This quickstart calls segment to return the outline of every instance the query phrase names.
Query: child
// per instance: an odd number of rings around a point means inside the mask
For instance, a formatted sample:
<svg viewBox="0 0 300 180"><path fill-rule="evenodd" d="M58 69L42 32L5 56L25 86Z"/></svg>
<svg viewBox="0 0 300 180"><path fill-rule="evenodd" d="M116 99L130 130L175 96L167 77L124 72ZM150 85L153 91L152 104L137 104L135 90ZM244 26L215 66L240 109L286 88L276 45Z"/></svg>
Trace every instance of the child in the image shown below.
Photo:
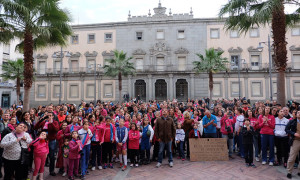
<svg viewBox="0 0 300 180"><path fill-rule="evenodd" d="M100 144L100 137L104 136L103 135L104 130L102 126L100 124L100 119L97 119L94 124L92 132L93 132L93 136L91 140L92 160L91 158L92 171L93 171L97 168L95 168L96 164L96 160L97 158L98 169L102 170L101 162L102 158L101 156L102 150L102 146Z"/></svg>
<svg viewBox="0 0 300 180"><path fill-rule="evenodd" d="M33 178L31 179L35 180L37 179L37 175L39 172L39 176L40 180L43 180L44 167L45 165L47 154L49 153L49 149L47 139L46 141L47 135L47 133L45 132L41 132L39 138L31 144L34 146L34 160L35 168L33 174Z"/></svg>
<svg viewBox="0 0 300 180"><path fill-rule="evenodd" d="M244 125L242 129L243 142L245 157L246 166L248 167L250 166L254 168L256 167L253 163L253 140L254 130L252 126L250 126L250 121L247 117L244 121Z"/></svg>
<svg viewBox="0 0 300 180"><path fill-rule="evenodd" d="M63 169L61 168L65 167L63 165L63 157L62 153L63 155L62 147L64 144L65 137L66 138L70 137L66 135L67 122L63 121L61 127L62 128L57 134L56 139L58 142L59 148L57 160L56 164L56 168L60 168L60 172L63 172ZM64 169L65 172L67 172L67 169Z"/></svg>
<svg viewBox="0 0 300 180"><path fill-rule="evenodd" d="M110 168L113 168L112 159L112 148L113 148L112 144L115 140L115 128L111 123L111 119L110 117L106 117L106 123L104 127L104 132L103 137L101 143L102 144L103 142L102 149L102 157L104 164L103 169L106 169L108 166L107 167L107 163L108 161L109 165ZM107 160L107 155L109 155L109 159Z"/></svg>
<svg viewBox="0 0 300 180"><path fill-rule="evenodd" d="M77 177L78 177L78 173L79 163L81 147L82 144L80 140L78 140L78 132L76 131L72 131L71 136L72 136L72 140L69 143L69 170L68 172L69 180L74 180L74 176Z"/></svg>
<svg viewBox="0 0 300 180"><path fill-rule="evenodd" d="M125 122L124 119L121 118L119 121L119 127L116 128L115 134L117 146L118 153L119 153L120 166L122 169L122 171L126 170L127 166L127 148L126 143L128 136L128 131L126 127L124 126ZM122 161L122 156L123 154L124 162L124 167Z"/></svg>
<svg viewBox="0 0 300 180"><path fill-rule="evenodd" d="M145 165L150 163L150 151L152 140L154 133L154 132L150 124L149 124L150 122L148 116L145 116L144 119L142 129L141 147L141 161L143 161ZM145 159L145 150L146 152L147 159Z"/></svg>
<svg viewBox="0 0 300 180"><path fill-rule="evenodd" d="M193 128L189 133L189 138L200 138L201 136L200 135L200 131L198 129L198 124L196 123L194 123Z"/></svg>
<svg viewBox="0 0 300 180"><path fill-rule="evenodd" d="M178 159L180 159L181 158L183 162L185 159L185 155L183 149L184 141L185 137L185 133L181 126L183 126L179 123L178 123L176 131L176 135L175 140L176 141L179 154Z"/></svg>
<svg viewBox="0 0 300 180"><path fill-rule="evenodd" d="M138 163L136 159L139 154L139 146L140 132L138 131L136 123L132 123L130 127L131 127L131 130L129 132L129 139L128 148L130 152L130 160L131 164L130 167L133 167L134 163L136 167L138 167Z"/></svg>
<svg viewBox="0 0 300 180"><path fill-rule="evenodd" d="M61 149L62 151L63 162L63 166L65 171L62 176L65 177L67 175L67 171L69 166L69 141L71 141L67 138L64 139L64 144Z"/></svg>
<svg viewBox="0 0 300 180"><path fill-rule="evenodd" d="M84 121L83 128L78 131L79 136L82 142L82 146L81 169L81 179L84 179L85 175L90 173L87 171L88 167L88 163L90 152L90 148L91 140L90 140L93 135L90 129L89 128L89 123L88 121Z"/></svg>

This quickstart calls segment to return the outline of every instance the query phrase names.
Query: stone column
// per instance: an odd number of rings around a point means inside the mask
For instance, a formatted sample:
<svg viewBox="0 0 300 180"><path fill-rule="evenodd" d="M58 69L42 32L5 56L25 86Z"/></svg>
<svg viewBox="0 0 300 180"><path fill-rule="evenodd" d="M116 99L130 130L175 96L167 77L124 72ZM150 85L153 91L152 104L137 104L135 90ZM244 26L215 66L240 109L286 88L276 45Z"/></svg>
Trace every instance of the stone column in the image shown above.
<svg viewBox="0 0 300 180"><path fill-rule="evenodd" d="M225 99L228 99L228 75L225 75L224 81L225 93L224 91L225 95ZM222 88L222 87L221 86L221 88Z"/></svg>
<svg viewBox="0 0 300 180"><path fill-rule="evenodd" d="M102 98L101 95L102 91L101 87L102 89L101 84L101 77L99 74L98 83L98 89L97 87L98 91L98 95L97 93L98 99L99 100L103 99Z"/></svg>
<svg viewBox="0 0 300 180"><path fill-rule="evenodd" d="M247 73L244 77L244 83L245 95L244 96L248 99L249 99L249 95L248 82L248 77Z"/></svg>
<svg viewBox="0 0 300 180"><path fill-rule="evenodd" d="M286 88L287 98L287 100L291 99L291 89L295 86L291 84L290 76L288 73L286 76L286 87L290 87L288 88ZM273 100L274 98L275 94L274 96L273 94ZM273 83L272 85L274 86ZM277 90L277 87L276 88ZM274 92L273 93L274 95ZM277 98L277 95L276 96Z"/></svg>
<svg viewBox="0 0 300 180"><path fill-rule="evenodd" d="M63 85L64 83L63 87L64 91L63 89L64 92L63 93L63 98L66 103L67 101L68 96L67 98L67 96L69 88L70 87L66 87L68 86L67 82L69 82L65 79L67 78L63 78Z"/></svg>
<svg viewBox="0 0 300 180"><path fill-rule="evenodd" d="M82 77L80 78L81 82L81 92L80 99L85 99L84 92L84 77ZM79 86L79 88L80 88L80 87Z"/></svg>
<svg viewBox="0 0 300 180"><path fill-rule="evenodd" d="M132 77L130 74L128 77L128 89L129 97L131 98L133 96L132 89Z"/></svg>
<svg viewBox="0 0 300 180"><path fill-rule="evenodd" d="M195 75L194 74L190 74L190 85L187 87L190 87L189 90L190 88L189 93L190 91L189 98L194 99L195 97L195 84L194 77Z"/></svg>
<svg viewBox="0 0 300 180"><path fill-rule="evenodd" d="M266 90L265 88L266 95L266 99L270 99L270 80L268 75L266 75L268 74L264 75L265 79L265 84Z"/></svg>
<svg viewBox="0 0 300 180"><path fill-rule="evenodd" d="M146 93L148 94L146 94L147 100L152 100L153 98L153 94L152 89L154 85L152 83L152 76L150 73L148 76L148 84L146 85L147 87Z"/></svg>
<svg viewBox="0 0 300 180"><path fill-rule="evenodd" d="M168 90L169 94L168 92L168 98L172 101L174 97L173 90L174 92L173 83L173 74L169 74L169 84L168 88L169 86Z"/></svg>
<svg viewBox="0 0 300 180"><path fill-rule="evenodd" d="M52 81L49 77L48 80L48 92L47 101L50 102L52 98L51 87L51 81ZM58 103L57 102L57 104L58 104Z"/></svg>

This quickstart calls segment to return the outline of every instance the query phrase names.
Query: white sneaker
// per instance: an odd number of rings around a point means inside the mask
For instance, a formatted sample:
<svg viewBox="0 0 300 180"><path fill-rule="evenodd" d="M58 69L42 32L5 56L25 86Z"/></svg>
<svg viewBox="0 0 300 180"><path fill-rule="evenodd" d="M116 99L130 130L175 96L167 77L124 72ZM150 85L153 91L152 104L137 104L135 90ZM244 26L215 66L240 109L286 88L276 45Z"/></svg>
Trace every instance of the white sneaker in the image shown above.
<svg viewBox="0 0 300 180"><path fill-rule="evenodd" d="M173 162L170 162L169 165L171 167L173 167Z"/></svg>
<svg viewBox="0 0 300 180"><path fill-rule="evenodd" d="M95 167L92 167L91 170L94 171L95 169Z"/></svg>
<svg viewBox="0 0 300 180"><path fill-rule="evenodd" d="M257 156L255 159L258 163L260 160Z"/></svg>
<svg viewBox="0 0 300 180"><path fill-rule="evenodd" d="M130 167L133 167L135 165L131 164Z"/></svg>
<svg viewBox="0 0 300 180"><path fill-rule="evenodd" d="M273 166L275 164L273 162L269 162L269 166Z"/></svg>
<svg viewBox="0 0 300 180"><path fill-rule="evenodd" d="M158 169L161 165L161 163L158 162L156 166Z"/></svg>
<svg viewBox="0 0 300 180"><path fill-rule="evenodd" d="M98 166L98 169L101 170L102 170L102 166Z"/></svg>
<svg viewBox="0 0 300 180"><path fill-rule="evenodd" d="M266 161L262 161L262 165L265 165L266 163Z"/></svg>
<svg viewBox="0 0 300 180"><path fill-rule="evenodd" d="M62 175L62 177L65 177L67 174L65 171Z"/></svg>
<svg viewBox="0 0 300 180"><path fill-rule="evenodd" d="M136 164L135 163L135 167L138 167L140 165Z"/></svg>

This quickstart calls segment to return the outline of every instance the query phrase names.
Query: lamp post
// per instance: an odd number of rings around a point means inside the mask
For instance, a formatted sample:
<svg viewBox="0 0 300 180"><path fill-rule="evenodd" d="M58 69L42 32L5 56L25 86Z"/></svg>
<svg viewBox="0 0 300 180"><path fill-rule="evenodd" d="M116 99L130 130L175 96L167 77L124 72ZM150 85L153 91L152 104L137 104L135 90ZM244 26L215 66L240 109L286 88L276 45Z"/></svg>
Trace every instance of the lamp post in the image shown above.
<svg viewBox="0 0 300 180"><path fill-rule="evenodd" d="M93 64L92 66L91 64L89 68L92 68L94 65L94 105L95 107L97 102L96 91L96 83L97 71L97 67L100 68L102 67L101 64Z"/></svg>
<svg viewBox="0 0 300 180"><path fill-rule="evenodd" d="M240 61L246 62L245 61L245 59L240 59L239 55L237 60L238 62L238 79L239 93L239 101L241 98L241 90L240 75ZM232 65L237 65L235 63L236 59L234 56L234 62L232 62Z"/></svg>
<svg viewBox="0 0 300 180"><path fill-rule="evenodd" d="M259 46L258 47L259 49L263 49L262 45L260 44L264 44L268 46L269 63L269 70L270 86L270 100L273 101L273 90L272 75L272 61L271 50L270 39L270 35L268 35L268 41L266 42L259 42Z"/></svg>
<svg viewBox="0 0 300 180"><path fill-rule="evenodd" d="M64 53L66 53L66 57L71 57L71 53L70 55L69 51L63 51L62 47L61 46L61 51L54 52L54 53L53 57L56 58L58 57L57 54L60 54L60 83L59 98L59 105L61 104L62 90L62 73L63 63L63 59Z"/></svg>

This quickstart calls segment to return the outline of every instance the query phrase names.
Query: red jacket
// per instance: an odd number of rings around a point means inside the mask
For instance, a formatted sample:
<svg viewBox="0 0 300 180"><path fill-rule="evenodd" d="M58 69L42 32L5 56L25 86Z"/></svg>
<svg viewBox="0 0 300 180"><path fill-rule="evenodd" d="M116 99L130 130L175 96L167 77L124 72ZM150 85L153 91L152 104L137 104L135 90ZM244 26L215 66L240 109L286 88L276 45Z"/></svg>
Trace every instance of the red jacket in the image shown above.
<svg viewBox="0 0 300 180"><path fill-rule="evenodd" d="M130 130L128 134L129 138L128 147L128 149L139 149L139 145L140 133L138 130L132 131L134 130Z"/></svg>
<svg viewBox="0 0 300 180"><path fill-rule="evenodd" d="M56 136L58 131L59 131L59 123L56 121L54 119L52 123L48 123L48 128L46 129L45 130L47 130L48 134L48 137L49 141L56 140ZM40 121L34 126L34 130L35 128L36 130L42 128L44 130L44 127L46 122L49 122L45 120L44 121Z"/></svg>
<svg viewBox="0 0 300 180"><path fill-rule="evenodd" d="M111 127L110 125L106 125L102 128L104 128L104 136L103 134L104 138L103 137L104 141L102 142L111 142ZM115 132L114 134L115 130L115 126L112 124L111 123L113 130L112 128L113 137L113 141L115 141Z"/></svg>
<svg viewBox="0 0 300 180"><path fill-rule="evenodd" d="M72 139L69 143L69 159L80 159L80 155L79 152L81 149L77 142L76 143L74 139Z"/></svg>
<svg viewBox="0 0 300 180"><path fill-rule="evenodd" d="M221 121L221 130L220 130L222 134L227 135L228 135L227 128L226 130L226 125L230 127L231 131L232 134L233 132L233 124L235 123L234 120L234 119L229 119L228 120L227 116L223 116L220 121ZM235 121L236 119L235 117Z"/></svg>
<svg viewBox="0 0 300 180"><path fill-rule="evenodd" d="M201 131L197 130L198 137L195 136L195 133L193 128L189 133L189 138L201 138L200 132Z"/></svg>
<svg viewBox="0 0 300 180"><path fill-rule="evenodd" d="M260 134L273 135L274 135L275 123L275 119L273 115L267 115L268 119L268 120L265 124L263 121L263 117L261 114L258 119L259 123L258 127L261 128Z"/></svg>
<svg viewBox="0 0 300 180"><path fill-rule="evenodd" d="M37 139L32 143L34 147L34 156L38 156L45 155L45 156L49 153L49 149L48 142L42 139L39 138Z"/></svg>
<svg viewBox="0 0 300 180"><path fill-rule="evenodd" d="M256 124L257 121L258 123L258 119L254 117L250 118L250 120L251 125L254 129L255 132L258 128L259 130L259 124Z"/></svg>
<svg viewBox="0 0 300 180"><path fill-rule="evenodd" d="M69 124L66 129L66 134L67 136L71 136L71 129L73 129L73 131L78 131L83 127L79 125L75 125L72 123L73 124Z"/></svg>

